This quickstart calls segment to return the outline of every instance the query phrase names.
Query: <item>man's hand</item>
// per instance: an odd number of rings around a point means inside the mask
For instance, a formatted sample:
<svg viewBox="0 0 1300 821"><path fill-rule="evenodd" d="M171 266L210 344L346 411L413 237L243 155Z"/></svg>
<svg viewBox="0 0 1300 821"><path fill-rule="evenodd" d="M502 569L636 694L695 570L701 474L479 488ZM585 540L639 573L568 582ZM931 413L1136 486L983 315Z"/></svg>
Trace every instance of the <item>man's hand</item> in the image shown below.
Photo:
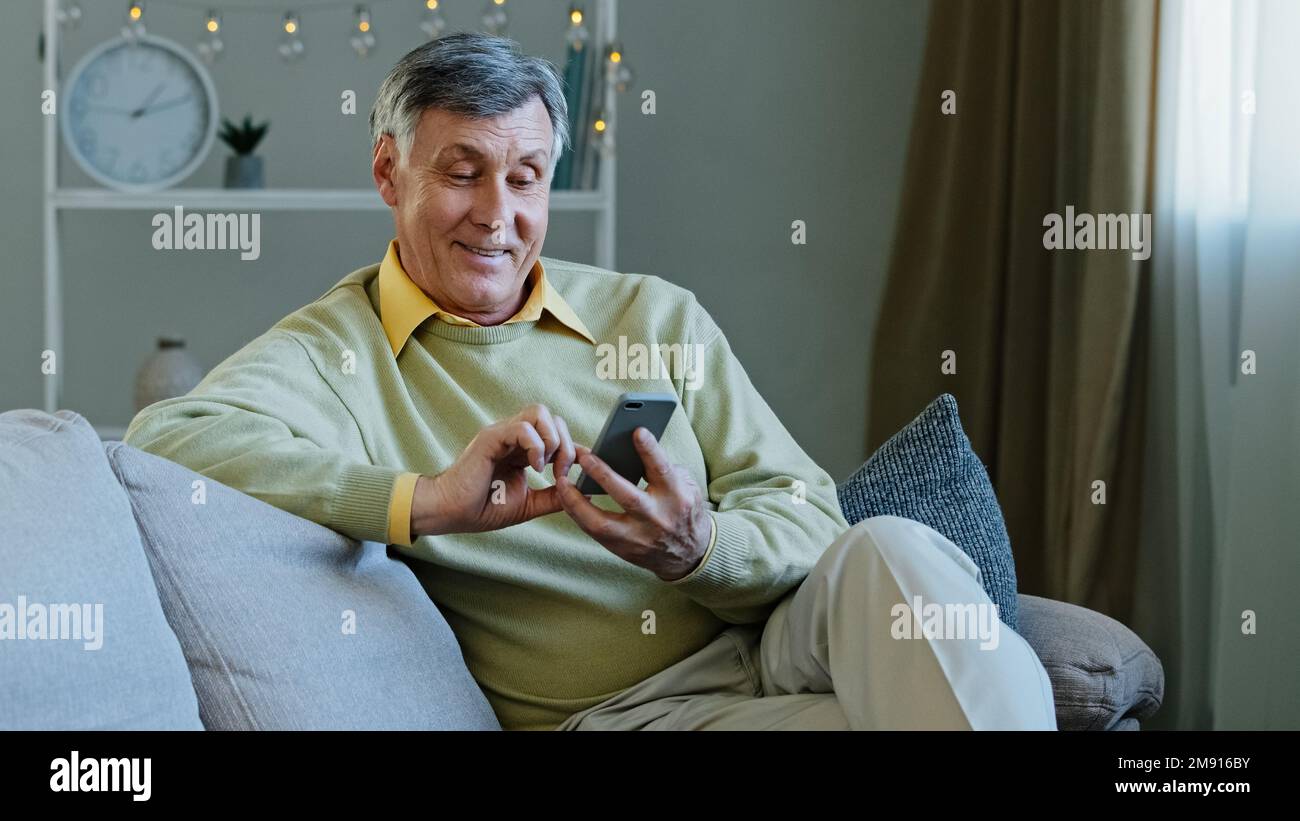
<svg viewBox="0 0 1300 821"><path fill-rule="evenodd" d="M556 489L563 508L588 535L620 558L651 571L667 582L687 576L699 563L708 546L712 526L701 490L685 470L670 462L665 452L646 428L640 427L633 433L634 444L644 463L647 487L644 491L617 474L609 465L582 446L576 446L578 464L627 512L618 514L598 508L556 467Z"/></svg>
<svg viewBox="0 0 1300 821"><path fill-rule="evenodd" d="M567 473L574 461L575 449L566 422L541 404L531 404L513 417L481 429L452 466L435 477L421 476L417 482L412 505L412 535L480 532L500 529L562 510L557 487L535 490L527 484L526 470L529 466L541 473L547 463L554 463L553 472L558 477Z"/></svg>

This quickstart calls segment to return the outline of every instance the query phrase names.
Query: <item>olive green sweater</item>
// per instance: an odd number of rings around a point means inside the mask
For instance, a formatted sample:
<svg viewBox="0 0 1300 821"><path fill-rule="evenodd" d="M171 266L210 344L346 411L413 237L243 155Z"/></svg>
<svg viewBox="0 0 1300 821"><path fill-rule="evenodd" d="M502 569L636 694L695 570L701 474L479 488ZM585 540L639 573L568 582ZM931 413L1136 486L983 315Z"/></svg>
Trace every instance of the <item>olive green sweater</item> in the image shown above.
<svg viewBox="0 0 1300 821"><path fill-rule="evenodd" d="M395 357L380 318L379 265L357 270L221 363L188 395L150 405L134 418L123 441L357 539L389 543L389 505L403 473L436 474L450 466L479 429L540 401L565 419L576 442L592 446L607 415L622 392L672 391L681 401L660 441L674 462L688 469L705 493L716 525L714 545L694 573L671 584L617 557L586 535L563 511L492 533L417 537L410 546L399 546L458 638L467 664L506 729L547 729L699 650L730 623L761 622L780 598L798 585L827 546L846 529L831 478L801 450L756 390L719 329L690 293L655 276L620 273L544 258L545 277L595 338L596 346L546 313L537 320L479 328L426 319ZM703 354L695 369L637 370L635 344L692 346ZM527 470L536 488L552 484L550 464L542 474ZM592 498L596 505L618 511L616 503L604 495ZM798 338L773 338L773 347L796 347Z"/></svg>

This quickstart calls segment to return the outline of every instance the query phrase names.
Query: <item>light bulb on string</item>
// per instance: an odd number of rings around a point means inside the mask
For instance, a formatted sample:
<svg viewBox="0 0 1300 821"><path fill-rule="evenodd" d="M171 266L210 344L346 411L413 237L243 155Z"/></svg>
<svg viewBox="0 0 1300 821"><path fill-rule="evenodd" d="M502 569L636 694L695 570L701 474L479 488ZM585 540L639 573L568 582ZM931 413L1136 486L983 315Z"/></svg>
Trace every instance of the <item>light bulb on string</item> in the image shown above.
<svg viewBox="0 0 1300 821"><path fill-rule="evenodd" d="M297 14L291 11L286 14L282 22L282 29L283 33L278 46L278 51L281 57L287 62L293 62L303 57L305 53L305 45L301 37L301 25Z"/></svg>
<svg viewBox="0 0 1300 821"><path fill-rule="evenodd" d="M143 0L134 0L129 3L125 21L122 31L123 37L129 41L134 41L142 37L147 33L144 21L145 14Z"/></svg>
<svg viewBox="0 0 1300 821"><path fill-rule="evenodd" d="M581 51L588 40L590 35L589 30L585 22L585 15L581 6L576 3L570 6L569 13L570 25L566 33L566 43L576 51Z"/></svg>
<svg viewBox="0 0 1300 821"><path fill-rule="evenodd" d="M447 22L441 12L439 0L425 0L426 12L420 24L421 30L432 40L438 39L447 27Z"/></svg>
<svg viewBox="0 0 1300 821"><path fill-rule="evenodd" d="M221 18L214 10L210 10L205 14L203 27L204 37L196 46L196 52L210 65L222 56L224 49L224 44L220 36L221 24Z"/></svg>
<svg viewBox="0 0 1300 821"><path fill-rule="evenodd" d="M365 5L358 5L355 9L355 20L352 34L349 39L349 43L359 57L364 58L376 47L377 43L369 10Z"/></svg>
<svg viewBox="0 0 1300 821"><path fill-rule="evenodd" d="M607 80L617 93L624 93L632 84L635 77L634 72L628 63L619 43L613 43L606 49L606 74Z"/></svg>
<svg viewBox="0 0 1300 821"><path fill-rule="evenodd" d="M82 11L76 0L67 0L56 10L56 21L63 27L67 29L74 29L78 27L82 18Z"/></svg>
<svg viewBox="0 0 1300 821"><path fill-rule="evenodd" d="M612 154L613 148L613 140L612 129L603 110L598 112L591 126L591 143L601 154L608 156Z"/></svg>
<svg viewBox="0 0 1300 821"><path fill-rule="evenodd" d="M489 0L482 18L484 30L490 34L500 36L505 34L508 26L508 16L505 6L506 0Z"/></svg>

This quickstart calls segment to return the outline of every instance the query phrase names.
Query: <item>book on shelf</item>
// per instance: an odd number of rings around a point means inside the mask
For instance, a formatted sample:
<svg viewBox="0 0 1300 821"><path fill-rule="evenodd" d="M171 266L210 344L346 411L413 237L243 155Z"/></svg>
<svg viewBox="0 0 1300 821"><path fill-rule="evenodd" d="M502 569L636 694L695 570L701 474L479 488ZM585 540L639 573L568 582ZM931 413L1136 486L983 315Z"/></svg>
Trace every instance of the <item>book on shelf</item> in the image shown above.
<svg viewBox="0 0 1300 821"><path fill-rule="evenodd" d="M598 186L598 175L600 155L594 140L594 123L604 104L604 86L602 74L602 58L598 53L599 49L592 47L586 49L582 108L579 132L581 136L581 152L578 156L577 177L574 185L583 190L595 190Z"/></svg>
<svg viewBox="0 0 1300 821"><path fill-rule="evenodd" d="M586 56L590 49L568 45L564 74L565 92L568 114L571 148L561 158L556 170L552 188L556 190L571 190L575 188L576 170L584 142L581 114L582 102L586 85L587 63Z"/></svg>

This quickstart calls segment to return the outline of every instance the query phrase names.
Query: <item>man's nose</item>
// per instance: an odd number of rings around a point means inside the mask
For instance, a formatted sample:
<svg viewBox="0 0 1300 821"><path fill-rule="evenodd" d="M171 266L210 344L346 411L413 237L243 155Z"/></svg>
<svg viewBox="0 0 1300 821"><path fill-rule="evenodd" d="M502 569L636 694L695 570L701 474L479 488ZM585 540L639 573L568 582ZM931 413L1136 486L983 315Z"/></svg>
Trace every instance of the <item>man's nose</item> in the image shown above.
<svg viewBox="0 0 1300 821"><path fill-rule="evenodd" d="M496 241L505 242L505 228L513 222L513 214L510 208L509 193L506 187L506 181L493 178L476 187L471 219L477 225L493 233Z"/></svg>

